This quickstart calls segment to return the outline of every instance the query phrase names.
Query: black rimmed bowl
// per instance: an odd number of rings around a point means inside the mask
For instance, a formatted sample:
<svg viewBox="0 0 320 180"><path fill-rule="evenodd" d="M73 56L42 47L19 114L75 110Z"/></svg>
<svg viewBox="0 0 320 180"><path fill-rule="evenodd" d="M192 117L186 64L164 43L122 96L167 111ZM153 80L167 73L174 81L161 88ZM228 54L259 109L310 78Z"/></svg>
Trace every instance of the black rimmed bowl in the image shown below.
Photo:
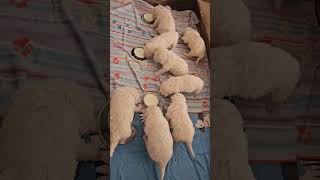
<svg viewBox="0 0 320 180"><path fill-rule="evenodd" d="M131 52L131 55L136 59L142 61L147 60L147 59L144 55L144 48L142 47L135 47L137 48L133 48Z"/></svg>

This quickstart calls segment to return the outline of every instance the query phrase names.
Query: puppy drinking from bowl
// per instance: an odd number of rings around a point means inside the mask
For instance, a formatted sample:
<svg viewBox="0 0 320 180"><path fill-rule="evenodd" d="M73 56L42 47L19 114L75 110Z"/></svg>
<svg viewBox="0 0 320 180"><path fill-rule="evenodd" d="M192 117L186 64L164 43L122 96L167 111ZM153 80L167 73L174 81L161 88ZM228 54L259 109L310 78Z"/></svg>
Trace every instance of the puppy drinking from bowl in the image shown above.
<svg viewBox="0 0 320 180"><path fill-rule="evenodd" d="M140 94L137 89L132 87L127 86L121 87L116 89L112 94L110 104L110 157L112 157L115 150L118 144L126 144L129 140L133 138L135 134L135 130L132 125L134 117L134 112L138 112L141 111L141 106L136 106L141 99Z"/></svg>
<svg viewBox="0 0 320 180"><path fill-rule="evenodd" d="M166 115L166 119L167 119L172 129L172 134L174 141L178 142L182 142L186 143L188 151L193 156L191 157L195 158L195 154L194 154L192 146L193 138L195 133L195 129L191 120L188 114L188 106L186 102L186 99L184 95L180 93L176 93L170 97L171 101L171 103L168 108Z"/></svg>
<svg viewBox="0 0 320 180"><path fill-rule="evenodd" d="M144 50L144 54L146 58L152 58L156 50L161 48L170 49L174 49L178 43L179 35L177 32L167 32L153 38L147 42L145 43Z"/></svg>
<svg viewBox="0 0 320 180"><path fill-rule="evenodd" d="M151 159L155 161L159 165L160 173L160 180L164 179L166 167L172 156L173 152L173 139L170 130L169 125L167 121L163 115L162 111L159 107L155 105L151 105L146 108L143 113L144 131L145 135L143 137L146 147L148 153Z"/></svg>
<svg viewBox="0 0 320 180"><path fill-rule="evenodd" d="M175 32L176 30L175 26L175 22L171 11L163 6L161 5L157 5L153 10L153 18L155 19L153 24L153 28L160 34L168 32Z"/></svg>

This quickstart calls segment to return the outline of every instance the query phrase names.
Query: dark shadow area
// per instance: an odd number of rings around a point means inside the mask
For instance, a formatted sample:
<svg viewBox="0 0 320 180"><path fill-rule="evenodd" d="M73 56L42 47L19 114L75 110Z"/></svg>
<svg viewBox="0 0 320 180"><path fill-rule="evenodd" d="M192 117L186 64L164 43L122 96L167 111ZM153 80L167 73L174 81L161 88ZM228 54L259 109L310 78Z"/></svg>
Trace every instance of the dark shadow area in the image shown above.
<svg viewBox="0 0 320 180"><path fill-rule="evenodd" d="M223 1L213 1L211 9L211 36L213 40L210 52L211 57L212 93L212 104L216 115L212 120L212 124L216 125L212 133L213 141L213 171L217 179L230 180L237 176L244 177L245 172L251 172L255 176L246 179L266 180L271 179L309 179L318 178L320 154L319 137L320 112L319 105L320 80L319 63L319 43L318 36L320 32L319 21L319 1L315 0L306 1L300 0L290 1L242 0L234 2L234 6ZM227 125L223 124L224 120L235 115L224 116L220 115L225 111L219 109L219 101L223 100L227 103L231 103L241 116L241 124L234 121ZM237 131L225 133L221 130L225 127L235 128L235 123L238 129L245 129L244 135ZM237 167L243 169L247 166L251 167L241 173L236 172ZM238 153L237 158L225 152L227 151ZM243 137L244 142L239 143L239 137ZM225 109L231 112L230 107Z"/></svg>
<svg viewBox="0 0 320 180"><path fill-rule="evenodd" d="M0 31L3 35L0 39L0 144L0 180L35 180L58 179L70 180L74 179L81 180L93 180L100 176L108 178L109 168L106 164L110 161L101 154L108 154L107 141L102 139L104 132L108 135L108 127L103 127L108 120L109 82L109 16L109 1L103 0L82 1L56 0L34 1L25 0L21 1L2 1L0 8L0 21L2 25Z"/></svg>

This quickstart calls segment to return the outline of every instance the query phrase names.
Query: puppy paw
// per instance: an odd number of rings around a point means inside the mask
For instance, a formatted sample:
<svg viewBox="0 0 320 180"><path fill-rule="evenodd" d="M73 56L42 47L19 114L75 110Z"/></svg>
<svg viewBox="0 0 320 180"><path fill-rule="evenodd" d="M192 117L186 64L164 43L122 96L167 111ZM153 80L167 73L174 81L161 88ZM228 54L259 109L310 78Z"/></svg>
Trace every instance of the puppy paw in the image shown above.
<svg viewBox="0 0 320 180"><path fill-rule="evenodd" d="M140 119L142 123L145 121L145 115L143 110L143 113L140 114Z"/></svg>
<svg viewBox="0 0 320 180"><path fill-rule="evenodd" d="M141 123L144 123L145 119L145 117L140 117Z"/></svg>

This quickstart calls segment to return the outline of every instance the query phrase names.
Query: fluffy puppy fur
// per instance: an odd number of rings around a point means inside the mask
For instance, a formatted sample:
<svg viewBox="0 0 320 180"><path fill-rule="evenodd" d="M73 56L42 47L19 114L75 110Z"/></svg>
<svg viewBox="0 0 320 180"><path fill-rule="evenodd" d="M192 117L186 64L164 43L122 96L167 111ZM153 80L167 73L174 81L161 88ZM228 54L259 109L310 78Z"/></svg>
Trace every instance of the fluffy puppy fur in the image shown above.
<svg viewBox="0 0 320 180"><path fill-rule="evenodd" d="M188 65L185 61L185 60L180 57L173 52L168 50L168 49L161 48L157 50L156 49L153 59L154 61L161 64L162 66L162 68L155 73L155 76L158 76L164 73L169 71L174 75L179 76L188 74L189 70Z"/></svg>
<svg viewBox="0 0 320 180"><path fill-rule="evenodd" d="M147 151L151 159L155 161L159 165L160 171L160 180L164 180L165 171L167 164L171 158L173 153L173 140L172 136L170 132L169 125L163 114L161 110L158 106L149 106L144 113L144 131L145 135L143 136Z"/></svg>
<svg viewBox="0 0 320 180"><path fill-rule="evenodd" d="M254 99L271 94L271 99L272 103L283 103L291 94L295 88L300 76L300 66L298 61L288 53L283 50L264 43L251 42L247 41L231 46L211 49L214 59L214 63L215 71L213 71L215 86L214 96L220 98L227 96L237 96L248 99L250 98Z"/></svg>
<svg viewBox="0 0 320 180"><path fill-rule="evenodd" d="M240 112L238 110L233 104L226 100L218 99L214 99L213 109L213 113L215 117L213 128L213 138L211 138L213 144L215 144L214 149L215 152L220 152L219 156L213 156L212 158L216 168L215 170L217 179L225 180L236 179L255 180L255 178L250 167L248 163L248 148L247 139L246 135L244 131L243 122Z"/></svg>
<svg viewBox="0 0 320 180"><path fill-rule="evenodd" d="M135 136L135 130L132 125L133 120L134 116L134 112L140 111L140 106L136 106L140 101L140 94L137 89L132 87L127 86L121 87L116 89L112 94L110 104L110 156L111 158L118 144L125 144Z"/></svg>
<svg viewBox="0 0 320 180"><path fill-rule="evenodd" d="M175 26L175 22L171 11L163 6L161 5L157 5L153 10L153 15L155 19L155 20L153 24L153 28L160 34L167 32L175 32L176 30Z"/></svg>
<svg viewBox="0 0 320 180"><path fill-rule="evenodd" d="M224 0L222 1L217 1L214 3L212 12L213 12L212 28L214 41L213 43L215 47L219 46L223 46L230 45L246 40L251 40L251 21L249 11L247 7L242 0ZM237 15L230 13L231 12L237 12Z"/></svg>
<svg viewBox="0 0 320 180"><path fill-rule="evenodd" d="M206 54L206 49L205 42L197 31L189 27L187 27L184 32L181 39L182 39L184 43L187 43L189 48L191 49L190 52L185 54L187 58L197 57L196 61L196 65L201 59L205 58Z"/></svg>
<svg viewBox="0 0 320 180"><path fill-rule="evenodd" d="M193 93L199 94L202 90L204 86L204 83L202 79L196 76L192 75L183 75L185 76L172 77L160 84L160 91L161 95L166 96L170 96L168 95L178 93L180 92Z"/></svg>
<svg viewBox="0 0 320 180"><path fill-rule="evenodd" d="M150 58L153 57L154 53L157 49L163 48L168 49L174 49L178 43L179 35L177 32L167 32L153 38L146 43L145 42L144 50L145 56L146 58Z"/></svg>
<svg viewBox="0 0 320 180"><path fill-rule="evenodd" d="M9 106L7 113L3 122L3 126L0 130L0 180L33 180L56 179L71 180L75 179L76 172L77 160L99 160L99 143L94 144L85 144L80 137L90 128L95 127L95 123L93 103L91 98L86 90L73 83L62 80L49 80L46 82L28 83L24 85L17 91L13 100Z"/></svg>
<svg viewBox="0 0 320 180"><path fill-rule="evenodd" d="M171 129L172 127L172 135L174 140L178 142L182 142L186 143L188 149L192 156L195 157L192 146L193 139L195 132L195 128L194 130L193 124L188 114L188 107L186 101L186 99L184 95L180 93L177 93L171 96L171 103L168 108L166 115L166 119L169 121L170 127Z"/></svg>

